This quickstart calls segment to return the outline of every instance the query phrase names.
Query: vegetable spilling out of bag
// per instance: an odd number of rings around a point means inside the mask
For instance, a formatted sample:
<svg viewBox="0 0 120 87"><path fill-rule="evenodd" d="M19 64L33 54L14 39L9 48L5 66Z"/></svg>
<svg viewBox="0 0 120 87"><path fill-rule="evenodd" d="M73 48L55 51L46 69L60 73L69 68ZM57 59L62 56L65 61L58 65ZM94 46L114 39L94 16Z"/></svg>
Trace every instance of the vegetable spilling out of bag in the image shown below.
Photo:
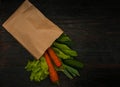
<svg viewBox="0 0 120 87"><path fill-rule="evenodd" d="M4 22L2 26L14 37L17 41L33 55L35 59L31 60L29 60L27 66L26 64L25 69L31 73L30 76L30 80L39 82L43 80L49 76L51 81L54 83L59 83L60 76L59 78L58 72L62 72L70 79L72 79L77 76L80 76L79 71L80 68L83 68L84 65L74 57L76 57L78 56L77 52L71 48L73 45L71 38L67 35L63 33L62 29L60 28L46 17L42 13L42 12L33 5L29 0L25 0L13 14Z"/></svg>
<svg viewBox="0 0 120 87"><path fill-rule="evenodd" d="M70 47L74 46L72 45L72 41L69 36L63 33L59 38L55 40L55 41L52 45L52 46L47 49L44 54L41 58L37 60L35 59L31 61L29 59L27 66L26 64L25 69L31 73L30 78L31 81L35 81L39 82L49 76L51 81L51 82L59 84L59 78L60 78L57 72L62 72L70 79L72 79L77 76L80 76L79 70L84 67L84 64L79 61L74 57L77 57L78 56L77 52Z"/></svg>

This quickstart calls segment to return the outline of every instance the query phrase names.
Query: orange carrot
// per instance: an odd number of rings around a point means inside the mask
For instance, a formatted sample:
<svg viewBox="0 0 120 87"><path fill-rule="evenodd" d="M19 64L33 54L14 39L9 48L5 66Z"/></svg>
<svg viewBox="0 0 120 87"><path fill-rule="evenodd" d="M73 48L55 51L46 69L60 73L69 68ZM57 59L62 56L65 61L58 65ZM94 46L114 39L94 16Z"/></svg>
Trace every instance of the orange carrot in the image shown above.
<svg viewBox="0 0 120 87"><path fill-rule="evenodd" d="M63 64L62 63L52 48L51 47L47 49L47 51L50 57L57 67L59 67Z"/></svg>
<svg viewBox="0 0 120 87"><path fill-rule="evenodd" d="M45 58L48 66L50 78L53 83L58 83L59 81L58 75L56 70L55 69L53 65L47 52L45 52L44 55Z"/></svg>

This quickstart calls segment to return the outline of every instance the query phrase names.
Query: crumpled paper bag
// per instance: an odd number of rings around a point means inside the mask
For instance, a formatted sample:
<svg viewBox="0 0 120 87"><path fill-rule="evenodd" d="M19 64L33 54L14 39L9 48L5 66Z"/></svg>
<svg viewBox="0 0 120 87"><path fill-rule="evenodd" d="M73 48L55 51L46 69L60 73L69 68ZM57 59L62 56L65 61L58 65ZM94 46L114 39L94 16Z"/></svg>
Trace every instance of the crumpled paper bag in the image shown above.
<svg viewBox="0 0 120 87"><path fill-rule="evenodd" d="M47 18L31 3L27 0L25 1L24 1L20 7L7 19L3 25L3 26L16 40L24 46L24 48L25 48L37 59L39 59L44 53L47 49L47 48L51 46L52 44L63 32L61 29Z"/></svg>

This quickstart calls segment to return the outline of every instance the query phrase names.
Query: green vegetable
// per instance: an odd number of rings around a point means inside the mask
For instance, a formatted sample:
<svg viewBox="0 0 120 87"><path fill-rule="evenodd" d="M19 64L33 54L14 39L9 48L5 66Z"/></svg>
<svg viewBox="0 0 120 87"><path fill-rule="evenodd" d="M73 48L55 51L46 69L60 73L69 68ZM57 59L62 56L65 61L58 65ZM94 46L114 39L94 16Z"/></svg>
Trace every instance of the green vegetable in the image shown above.
<svg viewBox="0 0 120 87"><path fill-rule="evenodd" d="M67 55L64 53L59 49L55 47L52 47L58 57L62 59L71 59L73 58L69 55Z"/></svg>
<svg viewBox="0 0 120 87"><path fill-rule="evenodd" d="M78 55L76 51L73 50L69 47L67 45L56 42L55 43L54 41L53 46L59 49L64 53L71 56L77 56Z"/></svg>
<svg viewBox="0 0 120 87"><path fill-rule="evenodd" d="M80 75L77 69L74 68L64 64L65 69L69 72L75 77L76 76L80 76Z"/></svg>
<svg viewBox="0 0 120 87"><path fill-rule="evenodd" d="M73 77L68 71L63 64L62 66L58 68L59 67L55 67L56 70L59 71L63 72L69 79L73 79Z"/></svg>
<svg viewBox="0 0 120 87"><path fill-rule="evenodd" d="M48 67L46 61L44 57L42 57L38 60L28 61L28 63L25 68L26 70L31 72L30 79L31 81L35 80L33 81L40 81L44 79L48 76L49 72L48 71Z"/></svg>
<svg viewBox="0 0 120 87"><path fill-rule="evenodd" d="M68 35L63 33L56 41L60 43L67 44L65 45L71 46L73 44L72 41Z"/></svg>
<svg viewBox="0 0 120 87"><path fill-rule="evenodd" d="M62 42L68 41L72 41L67 34L63 33L57 40L57 41Z"/></svg>
<svg viewBox="0 0 120 87"><path fill-rule="evenodd" d="M81 76L80 75L77 69L74 68L63 63L61 67L57 68L59 67L55 67L57 71L61 71L62 72L70 79L72 79L77 76Z"/></svg>
<svg viewBox="0 0 120 87"><path fill-rule="evenodd" d="M64 68L63 72L69 79L73 79L73 76L65 69Z"/></svg>
<svg viewBox="0 0 120 87"><path fill-rule="evenodd" d="M71 66L79 69L79 68L83 68L84 66L84 64L77 60L73 59L67 59L63 61L64 63Z"/></svg>

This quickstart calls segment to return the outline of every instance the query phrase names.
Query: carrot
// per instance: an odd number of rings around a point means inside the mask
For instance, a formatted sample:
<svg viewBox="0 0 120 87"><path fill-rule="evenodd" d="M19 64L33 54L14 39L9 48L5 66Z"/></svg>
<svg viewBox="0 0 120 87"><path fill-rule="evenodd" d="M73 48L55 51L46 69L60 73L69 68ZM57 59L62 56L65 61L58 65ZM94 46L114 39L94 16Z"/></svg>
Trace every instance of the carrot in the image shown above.
<svg viewBox="0 0 120 87"><path fill-rule="evenodd" d="M59 81L58 75L56 70L55 69L53 65L47 52L45 52L44 55L45 58L48 66L50 78L53 83L58 83Z"/></svg>
<svg viewBox="0 0 120 87"><path fill-rule="evenodd" d="M62 63L52 48L51 47L47 49L47 51L50 56L50 57L57 67L59 67L63 64Z"/></svg>

